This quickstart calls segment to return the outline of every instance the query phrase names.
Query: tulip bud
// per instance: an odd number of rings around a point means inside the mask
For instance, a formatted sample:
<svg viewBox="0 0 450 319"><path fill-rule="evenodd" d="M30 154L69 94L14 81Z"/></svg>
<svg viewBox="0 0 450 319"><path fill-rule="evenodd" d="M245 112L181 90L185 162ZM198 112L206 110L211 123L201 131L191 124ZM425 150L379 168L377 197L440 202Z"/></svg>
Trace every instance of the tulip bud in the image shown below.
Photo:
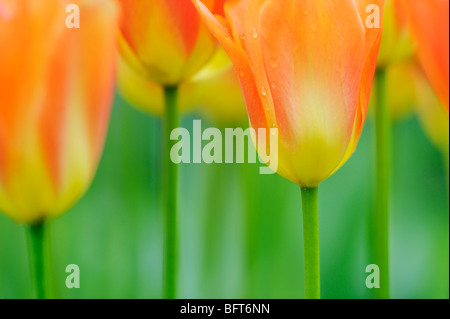
<svg viewBox="0 0 450 319"><path fill-rule="evenodd" d="M115 1L79 1L81 28L67 28L66 1L42 0L0 0L0 205L0 210L18 222L34 223L48 217L54 217L63 213L73 205L87 189L94 175L104 144L114 90L116 53L116 26L118 13Z"/></svg>
<svg viewBox="0 0 450 319"><path fill-rule="evenodd" d="M227 2L224 8L225 16L216 16L199 0L192 0L210 29L224 47L238 71L251 125L257 133L261 127L268 132L270 128L278 128L279 148L278 159L280 175L302 186L315 187L345 163L355 149L365 121L373 77L375 72L381 36L381 28L366 28L367 8L371 4L377 4L382 12L384 1L360 0L320 1L316 0L295 1L291 0L279 1L242 0ZM257 145L258 150L261 156L261 145Z"/></svg>
<svg viewBox="0 0 450 319"><path fill-rule="evenodd" d="M217 47L217 42L204 25L191 2L187 0L119 0L123 14L123 19L120 26L122 38L121 45L121 51L126 61L147 78L159 84L166 86L173 86L185 81L198 72L208 61L213 55ZM204 2L212 12L220 12L225 0L209 0Z"/></svg>

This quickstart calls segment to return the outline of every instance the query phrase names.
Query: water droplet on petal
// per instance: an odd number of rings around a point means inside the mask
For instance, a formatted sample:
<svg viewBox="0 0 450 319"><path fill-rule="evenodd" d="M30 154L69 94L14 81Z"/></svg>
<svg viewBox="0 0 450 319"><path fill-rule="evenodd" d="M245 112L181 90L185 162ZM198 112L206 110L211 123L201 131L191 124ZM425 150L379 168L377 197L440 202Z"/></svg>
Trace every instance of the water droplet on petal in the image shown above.
<svg viewBox="0 0 450 319"><path fill-rule="evenodd" d="M245 38L245 33L241 33L240 37L243 41Z"/></svg>
<svg viewBox="0 0 450 319"><path fill-rule="evenodd" d="M254 28L253 31L253 38L255 38L255 40L258 36L258 34L256 28Z"/></svg>
<svg viewBox="0 0 450 319"><path fill-rule="evenodd" d="M261 93L264 97L265 96L267 95L267 92L264 86L262 86Z"/></svg>

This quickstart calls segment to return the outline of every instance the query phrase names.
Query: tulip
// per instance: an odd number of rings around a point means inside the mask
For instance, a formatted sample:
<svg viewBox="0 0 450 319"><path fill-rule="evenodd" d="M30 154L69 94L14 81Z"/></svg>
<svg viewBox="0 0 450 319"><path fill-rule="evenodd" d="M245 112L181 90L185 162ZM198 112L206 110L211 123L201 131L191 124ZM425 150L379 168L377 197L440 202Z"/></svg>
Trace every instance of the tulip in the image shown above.
<svg viewBox="0 0 450 319"><path fill-rule="evenodd" d="M336 6L308 1L286 1L278 3L274 1L232 1L225 4L226 20L216 18L201 1L194 1L209 27L227 51L239 73L250 121L253 129L277 127L280 131L279 174L301 186L314 187L342 166L356 147L365 119L381 33L379 29L363 29L366 18L365 5L371 1L357 1L359 12L353 5L353 1L346 1ZM338 16L350 16L349 26L338 20ZM329 20L329 24L319 25L318 14ZM330 48L343 48L338 51L330 52ZM303 18L295 19L300 12ZM325 37L332 33L333 37Z"/></svg>
<svg viewBox="0 0 450 319"><path fill-rule="evenodd" d="M191 2L187 0L119 0L124 15L120 27L120 47L121 55L130 68L136 72L137 76L163 86L164 116L164 182L165 205L164 236L164 275L163 296L169 299L176 298L176 292L178 257L177 203L178 173L178 166L171 160L170 151L177 142L170 139L171 132L178 127L180 106L179 86L183 83L187 82L208 63L218 48L217 42L202 22ZM225 0L209 0L204 2L213 13L221 13ZM144 87L153 86L147 83Z"/></svg>
<svg viewBox="0 0 450 319"><path fill-rule="evenodd" d="M376 177L375 183L376 187L376 194L375 207L371 210L372 215L369 220L372 237L370 251L370 263L377 264L381 270L380 289L372 289L374 297L385 299L389 297L389 264L388 259L389 196L390 192L389 188L391 153L390 149L391 141L391 124L392 116L396 116L395 112L399 111L399 107L408 107L407 103L402 103L405 94L412 96L408 90L408 80L402 79L401 68L397 65L405 63L413 56L415 49L415 44L410 33L406 11L402 0L386 0L383 22L383 34L378 61L374 92L372 98L375 102L375 113ZM401 80L398 84L392 81Z"/></svg>
<svg viewBox="0 0 450 319"><path fill-rule="evenodd" d="M369 4L376 4L382 9L384 1L357 0L329 1L305 0L301 1L245 0L230 1L225 4L223 16L215 15L199 0L192 1L212 32L224 47L238 71L251 125L255 130L277 128L279 132L278 174L300 185L302 189L305 251L305 294L307 298L320 298L317 198L317 186L341 167L348 159L355 149L361 133L366 116L371 86L375 70L381 36L381 28L366 28L367 13L366 9ZM260 153L263 146L258 143L257 147Z"/></svg>
<svg viewBox="0 0 450 319"><path fill-rule="evenodd" d="M204 25L190 1L184 0L119 0L124 15L120 27L122 40L121 45L121 51L126 61L146 77L157 83L167 86L175 86L190 79L194 75L210 60L217 48L217 42ZM219 13L223 4L224 0L209 0L205 2L212 11Z"/></svg>
<svg viewBox="0 0 450 319"><path fill-rule="evenodd" d="M42 248L43 224L45 220L59 216L69 209L86 191L95 173L103 148L109 117L114 89L114 78L116 55L116 34L114 28L118 14L116 3L109 1L80 1L81 25L79 29L71 29L66 26L67 13L64 1L46 0L37 1L27 0L0 0L0 115L0 210L17 222L31 225L31 249L39 253L32 258L36 263L37 275L42 277L39 252ZM44 297L43 281L36 277L38 297Z"/></svg>
<svg viewBox="0 0 450 319"><path fill-rule="evenodd" d="M417 42L418 50L417 55L422 67L448 114L449 106L449 0L403 0L408 14L413 35Z"/></svg>

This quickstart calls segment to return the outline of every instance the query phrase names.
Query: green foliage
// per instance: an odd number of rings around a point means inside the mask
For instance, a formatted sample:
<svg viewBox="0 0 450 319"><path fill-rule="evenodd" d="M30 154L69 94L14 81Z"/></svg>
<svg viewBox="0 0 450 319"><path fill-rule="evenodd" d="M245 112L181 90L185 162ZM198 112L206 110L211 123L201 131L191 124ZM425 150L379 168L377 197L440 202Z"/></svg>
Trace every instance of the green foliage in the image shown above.
<svg viewBox="0 0 450 319"><path fill-rule="evenodd" d="M259 164L234 165L224 164L192 164L180 166L180 298L303 298L303 256L301 203L300 188L276 175L258 175ZM161 125L158 119L143 115L130 107L117 97L114 107L105 151L95 180L86 195L65 215L51 223L54 297L62 298L161 298L162 266L161 139ZM448 198L441 155L426 139L416 118L395 124L393 131L393 165L390 230L391 298L448 298L449 240ZM368 239L367 219L373 206L374 166L373 125L369 119L356 152L345 166L321 185L319 202L320 222L322 298L367 298L370 294L365 286ZM24 228L2 215L0 219L0 298L31 298L30 278ZM69 290L65 286L67 264L79 264L82 288ZM183 119L183 127L191 127L193 116Z"/></svg>

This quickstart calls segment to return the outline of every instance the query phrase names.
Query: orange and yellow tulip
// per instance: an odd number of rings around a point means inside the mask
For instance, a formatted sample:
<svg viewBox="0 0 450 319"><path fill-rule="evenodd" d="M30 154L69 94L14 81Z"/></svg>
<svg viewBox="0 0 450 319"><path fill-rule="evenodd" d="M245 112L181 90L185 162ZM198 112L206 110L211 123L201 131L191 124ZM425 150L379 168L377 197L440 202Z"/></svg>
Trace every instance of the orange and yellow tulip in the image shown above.
<svg viewBox="0 0 450 319"><path fill-rule="evenodd" d="M119 0L123 14L121 26L121 52L127 62L137 71L154 82L167 86L174 86L185 81L198 72L208 61L213 55L217 47L217 42L202 22L191 2L187 0ZM204 2L213 13L220 13L225 0L208 0Z"/></svg>
<svg viewBox="0 0 450 319"><path fill-rule="evenodd" d="M69 29L66 25L66 5L74 1L39 0L0 0L0 180L0 210L18 222L33 223L62 214L85 192L93 177L102 152L108 123L114 89L116 56L116 28L118 13L117 4L112 1L79 1L81 16L81 25L79 29Z"/></svg>
<svg viewBox="0 0 450 319"><path fill-rule="evenodd" d="M224 15L215 15L199 0L192 0L210 29L228 53L239 74L251 126L255 129L276 127L279 131L278 174L302 186L315 187L345 163L355 149L365 121L372 82L376 67L381 35L381 28L366 28L367 5L376 4L383 13L384 0L343 0L339 1L307 0L300 1L246 0L228 1L224 7Z"/></svg>
<svg viewBox="0 0 450 319"><path fill-rule="evenodd" d="M449 0L404 0L404 5L407 10L412 32L417 42L417 55L422 67L434 89L448 113L449 107Z"/></svg>

